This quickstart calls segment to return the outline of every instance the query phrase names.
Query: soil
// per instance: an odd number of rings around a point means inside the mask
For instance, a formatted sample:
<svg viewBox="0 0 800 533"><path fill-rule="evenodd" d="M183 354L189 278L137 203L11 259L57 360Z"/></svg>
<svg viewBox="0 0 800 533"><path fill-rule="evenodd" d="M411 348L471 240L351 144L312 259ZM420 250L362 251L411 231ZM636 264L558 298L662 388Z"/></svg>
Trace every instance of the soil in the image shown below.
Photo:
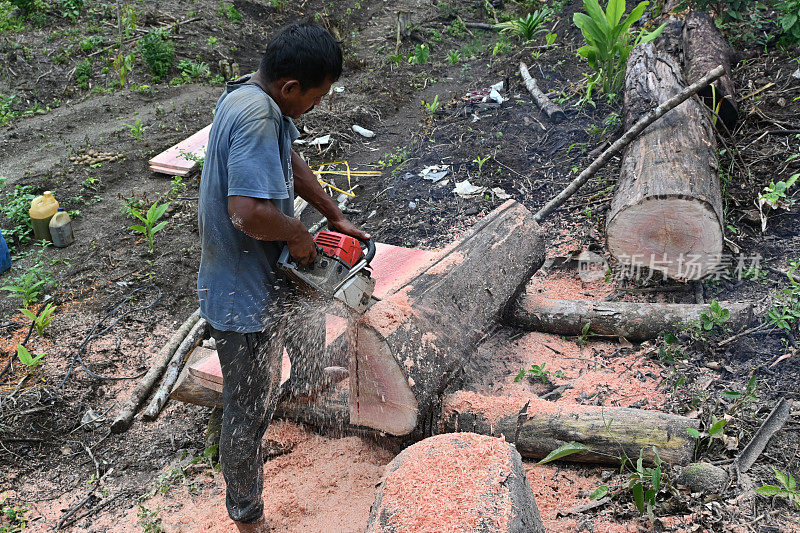
<svg viewBox="0 0 800 533"><path fill-rule="evenodd" d="M136 420L129 432L112 436L107 428L136 381L129 380L147 370L174 329L196 309L195 283L200 254L196 225L197 176L176 180L149 171L146 160L210 123L222 86L208 79L177 85L154 83L139 56L123 90L112 67L114 48L94 55L90 90L78 89L74 67L118 38L114 3L87 0L77 24L63 18L56 7L21 32L0 34L0 94L16 96L15 112L38 105L44 112L16 119L0 129L0 176L8 177L0 197L19 185L54 191L62 206L75 212L75 243L64 249L17 245L12 269L0 276L2 286L39 263L55 278L45 292L59 306L44 338L34 332L25 345L34 353L46 352L44 363L31 372L16 361L15 347L30 332L18 299L5 292L0 300L0 371L0 422L1 506L27 509L29 531L51 530L71 507L82 502L71 529L84 531L231 531L224 509L224 480L204 454L208 409L172 401L155 423ZM158 26L186 20L174 32L177 58L205 62L216 76L220 59L238 63L242 73L254 71L270 34L287 21L313 15L343 39L346 71L335 86L341 89L297 122L307 141L331 133L331 145L297 148L311 165L347 159L353 169L382 171L380 178L361 178L346 213L383 243L427 249L442 247L504 200L495 191L464 199L451 192L457 181L502 190L534 211L565 186L619 132L620 100L579 103L588 66L574 54L583 41L571 18L582 2L567 0L555 17L556 47L538 48L544 37L503 50L496 32L449 33L457 19L488 22L482 2L454 3L399 0L348 2L234 0L241 22L228 19L217 0L166 0L129 5L139 13L133 36ZM654 408L701 418L709 428L712 415L728 420L725 437L700 446L698 456L727 468L780 397L798 400L797 322L788 331L769 326L721 345L734 332L682 333L676 345L653 342L633 347L607 339L566 339L499 326L476 352L476 361L500 355L492 373L473 380L470 387L497 395L546 394L568 383L555 402ZM720 143L729 241L747 257L760 256L757 279L709 279L698 287L704 301L753 301L764 318L780 289L787 287L789 262L798 259L800 216L796 207L771 213L764 233L753 201L769 182L788 178L799 166L797 137L773 132L799 128L800 82L794 77L796 52L729 25L739 59L733 74L740 96L741 125ZM714 499L691 495L685 490L659 494L655 524L635 511L624 474L597 467L559 463L529 467L528 476L548 531L723 530L798 531L788 500L753 496L748 489L777 482L772 469L800 474L797 411L787 426L773 438L759 462ZM353 436L324 435L287 422L275 422L266 436L278 451L265 465L265 509L277 531L363 531L379 477L396 450L386 443ZM575 256L587 250L604 255L604 219L619 158L606 165L568 204L544 221L552 263L531 281L552 297L695 302L698 286L652 279L581 282L575 271ZM171 203L151 255L126 209L156 201ZM523 59L542 88L564 107L568 120L554 125L534 105L516 72ZM412 12L413 30L398 49L409 56L423 43L432 49L428 63L393 62L397 11ZM503 81L505 102L498 106L476 103L465 96ZM616 498L595 509L572 514L601 483L610 486ZM115 161L87 167L69 159L92 150L124 155ZM518 371L544 363L552 379L513 381ZM422 169L446 164L450 173L438 184L422 178ZM724 391L744 392L751 375L756 377L755 397L734 398ZM529 9L509 0L500 12L521 15ZM354 123L376 132L370 140L351 131ZM103 44L84 51L79 43L93 35ZM453 66L446 59L448 50L462 50L462 59ZM302 219L310 226L320 217L310 208ZM131 135L137 120L145 127L141 140ZM760 22L767 35L777 34L774 23ZM82 345L98 323L101 334ZM4 234L14 226L0 214ZM431 113L421 102L440 104Z"/></svg>

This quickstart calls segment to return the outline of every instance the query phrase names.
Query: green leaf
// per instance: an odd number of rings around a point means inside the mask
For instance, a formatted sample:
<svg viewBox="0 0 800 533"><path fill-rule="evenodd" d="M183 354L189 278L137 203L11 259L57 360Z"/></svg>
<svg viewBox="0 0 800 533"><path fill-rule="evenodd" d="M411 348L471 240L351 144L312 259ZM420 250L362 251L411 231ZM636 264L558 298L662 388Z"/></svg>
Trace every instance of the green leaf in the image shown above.
<svg viewBox="0 0 800 533"><path fill-rule="evenodd" d="M536 464L538 465L545 464L550 462L572 454L587 451L588 447L583 444L575 442L570 442L559 447L551 452L543 459Z"/></svg>
<svg viewBox="0 0 800 533"><path fill-rule="evenodd" d="M23 364L27 366L31 366L33 360L28 350L21 344L17 344L17 354L19 359Z"/></svg>
<svg viewBox="0 0 800 533"><path fill-rule="evenodd" d="M606 18L610 26L614 27L618 24L622 17L624 13L626 8L626 4L625 0L609 0L606 10Z"/></svg>
<svg viewBox="0 0 800 533"><path fill-rule="evenodd" d="M741 398L744 394L743 393L734 391L727 390L722 392L722 396L726 398L733 399L737 399Z"/></svg>
<svg viewBox="0 0 800 533"><path fill-rule="evenodd" d="M525 376L526 374L526 370L523 369L518 373L514 379L514 382L518 382L522 380Z"/></svg>
<svg viewBox="0 0 800 533"><path fill-rule="evenodd" d="M784 474L774 467L772 467L775 474L777 478L783 487L788 489L789 488L788 475Z"/></svg>
<svg viewBox="0 0 800 533"><path fill-rule="evenodd" d="M610 32L611 28L606 17L606 15L600 6L598 0L584 0L584 9L599 28L602 30L604 35L606 35Z"/></svg>
<svg viewBox="0 0 800 533"><path fill-rule="evenodd" d="M24 308L17 309L31 320L34 321L36 320L36 315L29 310L25 308Z"/></svg>
<svg viewBox="0 0 800 533"><path fill-rule="evenodd" d="M651 482L653 486L655 492L657 493L660 488L661 484L661 475L662 473L660 468L654 468L651 474Z"/></svg>
<svg viewBox="0 0 800 533"><path fill-rule="evenodd" d="M665 333L664 338L665 342L670 345L676 343L678 339L677 338L673 333Z"/></svg>
<svg viewBox="0 0 800 533"><path fill-rule="evenodd" d="M161 230L167 225L169 221L162 221L154 227L153 226L152 233L155 233Z"/></svg>
<svg viewBox="0 0 800 533"><path fill-rule="evenodd" d="M650 42L657 38L662 32L665 27L666 23L660 26L651 32L641 32L640 37L639 43L642 44Z"/></svg>
<svg viewBox="0 0 800 533"><path fill-rule="evenodd" d="M601 44L606 45L606 37L604 33L592 19L592 18L582 13L576 13L573 17L573 21L581 30L588 44L597 46Z"/></svg>
<svg viewBox="0 0 800 533"><path fill-rule="evenodd" d="M144 226L140 225L134 225L129 228L130 229L145 234L147 233L147 229Z"/></svg>
<svg viewBox="0 0 800 533"><path fill-rule="evenodd" d="M632 488L633 495L636 506L640 513L644 514L646 508L645 507L644 489L641 483L636 483Z"/></svg>
<svg viewBox="0 0 800 533"><path fill-rule="evenodd" d="M711 427L708 432L710 436L714 436L722 432L727 422L727 421L723 419L715 422Z"/></svg>
<svg viewBox="0 0 800 533"><path fill-rule="evenodd" d="M641 18L648 4L648 1L643 1L634 8L625 20L613 30L610 41L615 42L629 30L630 26Z"/></svg>
<svg viewBox="0 0 800 533"><path fill-rule="evenodd" d="M606 485L602 485L596 489L589 497L592 500L597 500L602 498L608 495L610 491L609 487Z"/></svg>
<svg viewBox="0 0 800 533"><path fill-rule="evenodd" d="M781 495L785 493L785 490L779 487L775 486L771 486L767 485L768 486L763 486L755 489L755 492L762 495L769 496Z"/></svg>
<svg viewBox="0 0 800 533"><path fill-rule="evenodd" d="M696 439L700 439L700 433L697 429L693 428L687 428L687 433L691 436Z"/></svg>

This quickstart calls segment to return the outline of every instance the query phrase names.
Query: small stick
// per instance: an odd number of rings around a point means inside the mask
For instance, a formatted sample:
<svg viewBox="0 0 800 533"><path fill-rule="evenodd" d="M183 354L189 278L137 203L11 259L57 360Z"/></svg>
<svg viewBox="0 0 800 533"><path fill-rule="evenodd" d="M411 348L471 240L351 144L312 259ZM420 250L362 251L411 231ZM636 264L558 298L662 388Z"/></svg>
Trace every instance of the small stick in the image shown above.
<svg viewBox="0 0 800 533"><path fill-rule="evenodd" d="M747 472L763 452L772 436L779 431L790 417L792 410L792 402L785 399L781 398L778 403L755 433L750 441L736 458L735 463L738 472Z"/></svg>
<svg viewBox="0 0 800 533"><path fill-rule="evenodd" d="M205 319L200 318L175 352L170 361L166 370L161 384L158 390L153 397L150 403L143 413L143 418L147 420L152 420L156 418L163 408L169 398L169 394L179 375L186 358L201 340L206 330L208 324Z"/></svg>
<svg viewBox="0 0 800 533"><path fill-rule="evenodd" d="M536 80L530 74L527 66L524 62L520 62L519 70L526 87L532 96L536 104L548 117L552 122L557 124L566 118L564 111L550 100L538 87Z"/></svg>
<svg viewBox="0 0 800 533"><path fill-rule="evenodd" d="M553 198L533 216L538 223L546 216L559 207L568 199L598 171L612 156L630 143L646 128L665 114L685 101L723 75L725 71L723 66L719 65L703 77L645 115L597 158L560 193Z"/></svg>

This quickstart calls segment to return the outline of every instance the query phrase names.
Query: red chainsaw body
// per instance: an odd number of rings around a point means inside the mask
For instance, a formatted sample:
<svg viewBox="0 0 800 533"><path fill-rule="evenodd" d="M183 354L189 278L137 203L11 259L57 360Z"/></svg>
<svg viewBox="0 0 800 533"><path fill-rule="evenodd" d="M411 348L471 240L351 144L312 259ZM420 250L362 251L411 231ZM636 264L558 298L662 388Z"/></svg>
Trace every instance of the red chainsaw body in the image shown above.
<svg viewBox="0 0 800 533"><path fill-rule="evenodd" d="M351 267L364 257L364 253L361 247L359 240L351 236L336 232L330 231L320 231L314 238L315 242L323 251L328 256L338 259Z"/></svg>

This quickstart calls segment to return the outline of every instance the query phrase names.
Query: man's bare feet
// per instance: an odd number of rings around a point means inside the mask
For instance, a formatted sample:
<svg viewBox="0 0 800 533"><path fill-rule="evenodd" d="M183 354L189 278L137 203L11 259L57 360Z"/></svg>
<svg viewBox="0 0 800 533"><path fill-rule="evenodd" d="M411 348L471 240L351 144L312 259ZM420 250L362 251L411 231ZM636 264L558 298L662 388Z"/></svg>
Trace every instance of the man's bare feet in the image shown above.
<svg viewBox="0 0 800 533"><path fill-rule="evenodd" d="M253 523L234 522L237 527L238 533L270 533L270 526L266 520L262 515L262 518L257 521Z"/></svg>

